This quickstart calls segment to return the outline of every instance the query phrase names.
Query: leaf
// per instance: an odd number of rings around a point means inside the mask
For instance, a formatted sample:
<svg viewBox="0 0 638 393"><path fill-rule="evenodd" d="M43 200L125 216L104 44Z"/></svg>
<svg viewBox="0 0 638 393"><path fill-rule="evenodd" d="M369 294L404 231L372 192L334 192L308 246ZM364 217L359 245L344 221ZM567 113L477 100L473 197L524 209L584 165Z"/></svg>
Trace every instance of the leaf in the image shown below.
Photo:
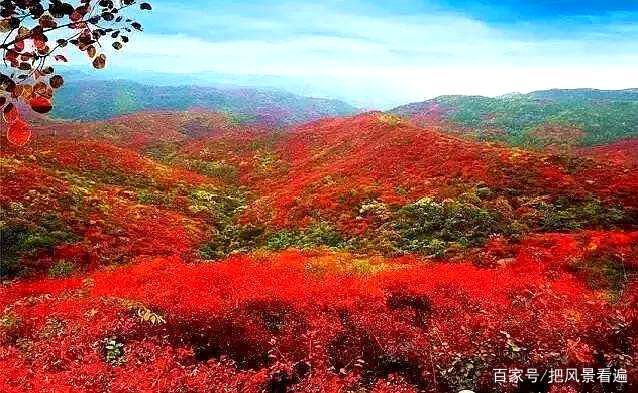
<svg viewBox="0 0 638 393"><path fill-rule="evenodd" d="M0 89L2 89L10 93L15 89L16 85L16 84L11 78L6 75L0 73Z"/></svg>
<svg viewBox="0 0 638 393"><path fill-rule="evenodd" d="M91 58L95 57L96 53L97 53L96 49L93 45L89 45L86 49L87 55Z"/></svg>
<svg viewBox="0 0 638 393"><path fill-rule="evenodd" d="M10 19L1 19L0 22L0 32L3 33L9 32L11 29L10 23Z"/></svg>
<svg viewBox="0 0 638 393"><path fill-rule="evenodd" d="M58 61L67 62L68 61L66 57L60 54L59 54L54 57L56 61Z"/></svg>
<svg viewBox="0 0 638 393"><path fill-rule="evenodd" d="M140 31L144 30L143 29L140 23L136 22L132 22L134 23L131 23L131 26L135 29Z"/></svg>
<svg viewBox="0 0 638 393"><path fill-rule="evenodd" d="M52 28L56 28L58 25L56 21L49 15L44 14L40 17L38 21L39 25L43 28L47 28L48 29Z"/></svg>
<svg viewBox="0 0 638 393"><path fill-rule="evenodd" d="M122 43L118 42L113 42L112 44L113 48L117 49L115 50L120 50L123 46L122 47Z"/></svg>
<svg viewBox="0 0 638 393"><path fill-rule="evenodd" d="M152 8L150 4L145 2L140 4L140 9L143 10L152 10Z"/></svg>
<svg viewBox="0 0 638 393"><path fill-rule="evenodd" d="M6 123L11 124L15 122L20 119L18 111L16 107L11 103L9 103L4 107L3 112L3 119L4 119Z"/></svg>
<svg viewBox="0 0 638 393"><path fill-rule="evenodd" d="M34 96L29 102L30 108L36 112L41 113L43 113L41 114L47 113L52 109L52 105L50 100L44 97L38 96Z"/></svg>
<svg viewBox="0 0 638 393"><path fill-rule="evenodd" d="M88 11L88 7L84 6L78 6L70 16L69 19L74 22L76 22L80 20L85 16Z"/></svg>
<svg viewBox="0 0 638 393"><path fill-rule="evenodd" d="M31 136L31 131L27 123L20 119L19 119L14 122L9 124L6 135L8 142L16 146L22 146L26 144L29 140Z"/></svg>
<svg viewBox="0 0 638 393"><path fill-rule="evenodd" d="M63 77L59 75L53 75L49 80L49 84L52 88L57 89L61 87L63 85L64 81Z"/></svg>
<svg viewBox="0 0 638 393"><path fill-rule="evenodd" d="M29 100L33 94L33 86L29 84L23 84L22 87L21 98L25 100Z"/></svg>
<svg viewBox="0 0 638 393"><path fill-rule="evenodd" d="M106 56L103 54L98 55L93 61L93 67L97 69L101 69L105 68L106 64Z"/></svg>
<svg viewBox="0 0 638 393"><path fill-rule="evenodd" d="M16 52L21 52L24 50L25 44L24 40L19 40L14 43L14 50L18 51Z"/></svg>

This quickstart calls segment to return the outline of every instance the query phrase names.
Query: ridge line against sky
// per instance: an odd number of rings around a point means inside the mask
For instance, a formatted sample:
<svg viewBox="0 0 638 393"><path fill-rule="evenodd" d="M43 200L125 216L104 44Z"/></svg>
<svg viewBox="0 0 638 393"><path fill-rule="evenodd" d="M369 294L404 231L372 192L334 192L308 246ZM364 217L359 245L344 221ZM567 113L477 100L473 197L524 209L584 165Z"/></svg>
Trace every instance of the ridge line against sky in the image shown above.
<svg viewBox="0 0 638 393"><path fill-rule="evenodd" d="M111 53L111 70L104 75L139 77L141 72L166 73L218 83L276 87L301 95L342 99L358 106L383 109L443 94L477 94L489 96L546 89L587 87L605 89L629 88L638 78L638 2L589 0L537 1L509 0L498 2L463 0L397 1L324 1L320 2L242 1L238 2L200 1L180 2L157 0L152 13L140 16L146 31L135 36L122 55ZM86 61L75 57L72 65Z"/></svg>

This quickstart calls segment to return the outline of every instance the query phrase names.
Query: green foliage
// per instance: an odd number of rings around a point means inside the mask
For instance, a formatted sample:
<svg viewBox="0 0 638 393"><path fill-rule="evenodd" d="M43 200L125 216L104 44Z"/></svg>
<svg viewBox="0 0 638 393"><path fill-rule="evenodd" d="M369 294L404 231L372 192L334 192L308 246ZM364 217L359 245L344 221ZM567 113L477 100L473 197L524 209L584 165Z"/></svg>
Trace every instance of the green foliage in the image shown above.
<svg viewBox="0 0 638 393"><path fill-rule="evenodd" d="M259 246L263 233L263 228L250 225L234 225L230 224L213 234L213 239L209 242L201 246L199 250L199 256L203 259L212 260L222 258L234 253L247 252Z"/></svg>
<svg viewBox="0 0 638 393"><path fill-rule="evenodd" d="M274 233L267 240L266 247L271 250L280 250L290 248L298 245L301 237L301 233L297 231L286 230L282 230Z"/></svg>
<svg viewBox="0 0 638 393"><path fill-rule="evenodd" d="M11 277L20 273L22 269L20 262L22 256L44 248L49 248L61 243L70 242L74 240L74 235L66 230L66 229L56 216L45 216L37 226L29 226L19 223L0 223L0 277Z"/></svg>
<svg viewBox="0 0 638 393"><path fill-rule="evenodd" d="M124 346L122 343L118 342L116 338L112 337L105 340L104 349L105 356L105 360L112 365L116 365L121 364L124 360Z"/></svg>
<svg viewBox="0 0 638 393"><path fill-rule="evenodd" d="M186 165L189 170L192 170L211 177L218 178L227 182L235 182L237 175L237 168L232 165L221 162L210 161L196 159L192 160L187 160Z"/></svg>
<svg viewBox="0 0 638 393"><path fill-rule="evenodd" d="M609 300L614 301L619 298L623 289L627 283L630 272L618 257L607 255L600 256L591 256L573 261L570 265L570 269L576 274L582 277L592 289L608 291L609 296Z"/></svg>
<svg viewBox="0 0 638 393"><path fill-rule="evenodd" d="M344 241L340 233L332 228L328 223L316 223L301 231L295 230L285 230L274 233L268 237L266 244L266 248L273 250L278 250L290 248L299 248L304 249L325 246L323 247L339 248L344 246Z"/></svg>
<svg viewBox="0 0 638 393"><path fill-rule="evenodd" d="M193 213L202 213L207 215L212 219L222 225L227 225L234 216L245 208L245 195L241 190L225 189L220 189L212 186L209 186L196 189L190 193L189 198L190 203L189 208Z"/></svg>
<svg viewBox="0 0 638 393"><path fill-rule="evenodd" d="M157 142L145 149L144 154L156 161L166 164L170 164L175 158L178 155L179 145L173 142Z"/></svg>
<svg viewBox="0 0 638 393"><path fill-rule="evenodd" d="M5 312L4 314L0 315L0 326L3 330L8 331L18 328L20 326L21 322L20 318L15 314L11 312Z"/></svg>
<svg viewBox="0 0 638 393"><path fill-rule="evenodd" d="M583 201L577 201L567 198L563 198L553 203L541 202L534 206L541 217L537 225L541 231L568 231L577 230L590 227L596 227L609 228L619 224L635 221L625 210L620 207L606 205L595 199L590 199Z"/></svg>
<svg viewBox="0 0 638 393"><path fill-rule="evenodd" d="M449 249L453 247L463 247L478 246L484 243L491 234L503 232L499 215L492 211L467 203L451 200L437 202L429 198L424 198L416 202L405 206L399 211L394 225L399 235L398 248L406 252L414 252L437 256L441 256Z"/></svg>
<svg viewBox="0 0 638 393"><path fill-rule="evenodd" d="M475 96L441 96L425 104L436 105L441 109L445 119L463 128L470 134L482 140L494 140L508 143L517 146L542 147L544 141L531 135L534 130L543 125L555 125L578 128L586 133L579 143L585 145L601 144L628 137L638 136L638 100L634 94L626 97L602 92L578 91L572 94L558 92L538 92L525 95L512 95L494 98ZM415 114L410 106L396 108L393 112L400 115L409 115ZM503 133L494 133L496 129Z"/></svg>
<svg viewBox="0 0 638 393"><path fill-rule="evenodd" d="M72 274L75 269L75 267L73 263L69 261L65 260L60 260L54 264L48 271L48 276L54 278L66 277Z"/></svg>
<svg viewBox="0 0 638 393"><path fill-rule="evenodd" d="M155 191L146 189L140 189L137 196L138 200L141 204L162 205L167 205L170 198L165 194L159 191Z"/></svg>

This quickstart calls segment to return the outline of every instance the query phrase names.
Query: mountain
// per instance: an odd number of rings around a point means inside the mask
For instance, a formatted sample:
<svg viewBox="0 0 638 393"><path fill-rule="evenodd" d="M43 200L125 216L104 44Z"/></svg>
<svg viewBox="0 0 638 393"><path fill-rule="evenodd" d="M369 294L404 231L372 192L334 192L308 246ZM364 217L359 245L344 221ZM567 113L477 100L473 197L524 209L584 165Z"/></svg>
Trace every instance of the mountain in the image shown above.
<svg viewBox="0 0 638 393"><path fill-rule="evenodd" d="M52 116L57 118L79 120L97 120L140 111L157 110L185 110L195 108L227 113L256 122L278 126L305 122L321 118L346 115L358 112L356 108L342 101L328 99L304 97L278 90L241 87L220 87L191 85L183 86L149 85L126 80L102 80L86 79L71 79L56 93L54 110Z"/></svg>
<svg viewBox="0 0 638 393"><path fill-rule="evenodd" d="M34 139L22 148L3 145L0 151L0 280L0 371L0 392L207 392L363 391L381 393L401 392L502 391L504 387L494 381L493 370L511 364L527 368L552 364L582 369L598 363L600 353L633 376L638 348L628 344L638 331L638 181L632 161L595 148L558 153L526 150L449 135L444 122L426 126L381 112L322 119L295 126L288 132L208 111L150 111L90 122L38 123ZM528 391L546 391L546 385L532 385ZM609 390L622 391L622 383Z"/></svg>
<svg viewBox="0 0 638 393"><path fill-rule="evenodd" d="M588 89L553 89L549 90L545 90L532 92L525 95L531 98L558 101L638 101L638 89L610 90Z"/></svg>
<svg viewBox="0 0 638 393"><path fill-rule="evenodd" d="M541 147L552 145L598 145L626 138L638 136L638 89L632 89L613 91L609 90L578 89L574 90L555 90L539 91L526 94L512 94L493 98L478 96L443 96L422 102L414 103L395 108L389 112L410 119L420 124L437 124L443 127L446 131L476 138L480 140L504 142L516 146Z"/></svg>

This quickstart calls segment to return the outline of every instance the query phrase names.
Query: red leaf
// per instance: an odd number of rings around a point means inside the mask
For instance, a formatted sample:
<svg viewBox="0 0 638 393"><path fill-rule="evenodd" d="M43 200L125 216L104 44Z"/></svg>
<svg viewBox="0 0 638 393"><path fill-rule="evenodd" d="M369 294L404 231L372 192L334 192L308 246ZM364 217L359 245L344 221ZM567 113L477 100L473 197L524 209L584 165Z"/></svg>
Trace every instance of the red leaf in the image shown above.
<svg viewBox="0 0 638 393"><path fill-rule="evenodd" d="M3 117L5 121L9 124L11 124L15 122L20 119L19 113L16 107L11 103L10 103L4 108L3 113Z"/></svg>
<svg viewBox="0 0 638 393"><path fill-rule="evenodd" d="M25 44L24 40L19 40L21 41L16 41L14 45L14 49L18 52L22 52L23 51L25 47Z"/></svg>
<svg viewBox="0 0 638 393"><path fill-rule="evenodd" d="M41 113L47 113L52 109L52 105L50 100L46 98L39 96L34 96L29 102L30 107L36 112Z"/></svg>
<svg viewBox="0 0 638 393"><path fill-rule="evenodd" d="M62 55L59 54L54 57L56 61L58 61L67 62L68 61L66 57Z"/></svg>
<svg viewBox="0 0 638 393"><path fill-rule="evenodd" d="M18 146L22 146L28 142L31 136L31 131L27 123L20 119L9 124L6 135L7 140L12 144Z"/></svg>

